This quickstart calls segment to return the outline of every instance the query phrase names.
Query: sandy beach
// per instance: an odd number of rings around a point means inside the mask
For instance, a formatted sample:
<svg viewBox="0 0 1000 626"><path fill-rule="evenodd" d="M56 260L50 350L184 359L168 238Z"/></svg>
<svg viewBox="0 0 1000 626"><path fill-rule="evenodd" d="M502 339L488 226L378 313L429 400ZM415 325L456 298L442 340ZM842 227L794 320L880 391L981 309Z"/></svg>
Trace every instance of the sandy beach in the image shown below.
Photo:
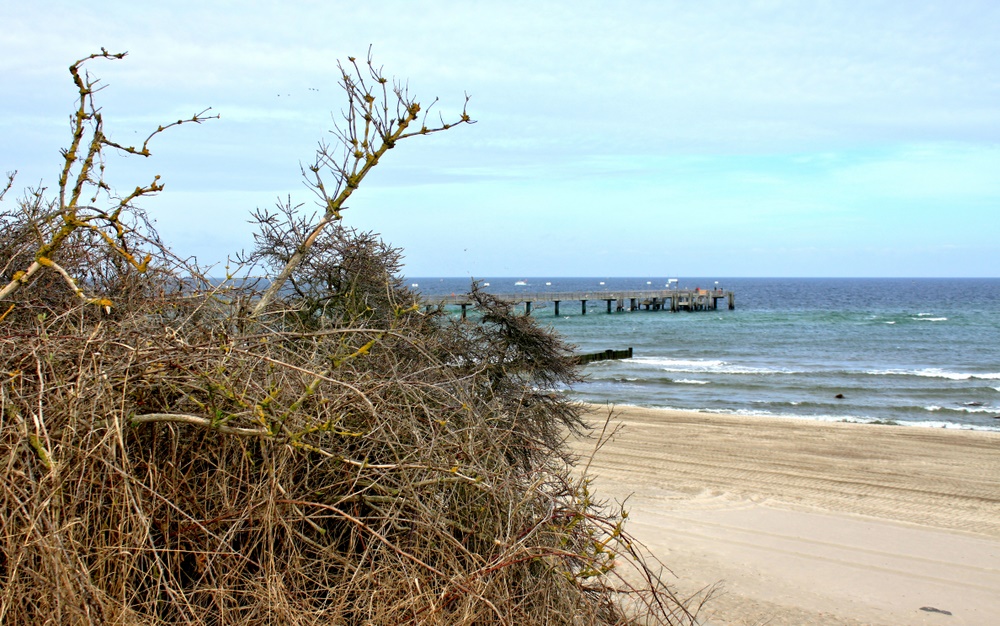
<svg viewBox="0 0 1000 626"><path fill-rule="evenodd" d="M620 431L594 456L590 466L599 496L613 501L627 499L631 532L674 573L673 583L681 595L694 595L716 583L719 589L700 615L710 625L877 624L987 625L1000 623L1000 433L694 413L624 407L615 410ZM587 418L600 430L609 409L594 406ZM589 456L593 444L576 443L579 454Z"/></svg>

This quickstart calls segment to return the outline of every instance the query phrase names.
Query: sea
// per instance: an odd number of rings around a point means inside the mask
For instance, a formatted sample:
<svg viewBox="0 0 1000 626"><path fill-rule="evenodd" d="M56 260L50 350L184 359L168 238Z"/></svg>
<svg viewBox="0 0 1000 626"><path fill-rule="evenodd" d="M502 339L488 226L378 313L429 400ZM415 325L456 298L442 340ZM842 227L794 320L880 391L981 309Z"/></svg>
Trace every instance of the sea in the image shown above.
<svg viewBox="0 0 1000 626"><path fill-rule="evenodd" d="M552 328L582 353L633 348L633 358L587 364L583 369L584 381L561 391L578 400L592 403L836 421L891 423L927 427L1000 430L1000 278L688 278L682 277L477 277L484 290L495 293L587 291L594 295L584 316L579 301L562 301L558 317L551 302L534 302L530 314L541 324ZM601 295L630 290L665 288L669 281L672 288L718 288L735 293L735 310L729 310L723 299L714 311L615 311L609 314ZM405 280L426 298L469 291L471 278L413 277Z"/></svg>

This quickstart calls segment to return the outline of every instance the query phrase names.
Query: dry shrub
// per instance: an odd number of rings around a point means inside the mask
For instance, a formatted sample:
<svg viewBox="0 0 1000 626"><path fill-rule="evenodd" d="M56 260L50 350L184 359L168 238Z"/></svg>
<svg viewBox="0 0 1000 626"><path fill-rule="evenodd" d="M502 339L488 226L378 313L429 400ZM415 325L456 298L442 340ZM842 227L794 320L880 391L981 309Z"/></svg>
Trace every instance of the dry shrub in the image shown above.
<svg viewBox="0 0 1000 626"><path fill-rule="evenodd" d="M250 280L210 281L168 253L130 202L116 201L120 211L75 206L74 219L103 228L79 227L46 253L42 269L25 277L22 269L42 258L38 252L66 223L67 203L31 192L0 216L0 254L5 284L19 283L0 299L0 609L0 624L574 624L693 623L694 619L671 594L622 527L623 512L594 502L563 444L568 433L581 433L580 407L550 390L576 380L576 370L561 339L472 286L482 316L475 322L459 322L441 310L425 310L397 279L399 254L373 236L336 225L323 231L289 275L289 283L256 312L263 290ZM253 262L276 269L301 247L282 247L290 231L310 231L288 206L278 216L263 214Z"/></svg>

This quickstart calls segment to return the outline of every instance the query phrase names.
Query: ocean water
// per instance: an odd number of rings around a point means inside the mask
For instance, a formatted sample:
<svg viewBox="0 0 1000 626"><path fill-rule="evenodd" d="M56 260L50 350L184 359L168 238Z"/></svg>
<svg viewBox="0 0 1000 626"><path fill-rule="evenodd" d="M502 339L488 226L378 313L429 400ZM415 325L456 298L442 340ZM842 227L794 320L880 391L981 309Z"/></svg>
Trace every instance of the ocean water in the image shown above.
<svg viewBox="0 0 1000 626"><path fill-rule="evenodd" d="M701 312L637 311L607 313L605 301L591 300L584 316L579 302L563 302L557 317L551 302L535 302L531 313L540 323L553 327L583 353L633 347L633 359L593 363L584 368L586 380L565 392L587 402L771 416L789 416L838 421L884 421L927 426L1000 430L1000 279L678 278L680 288L719 288L735 291L736 309ZM482 278L492 293L587 290L595 294L619 290L664 288L668 277L608 278L506 278ZM469 291L469 278L411 278L416 290L429 297Z"/></svg>

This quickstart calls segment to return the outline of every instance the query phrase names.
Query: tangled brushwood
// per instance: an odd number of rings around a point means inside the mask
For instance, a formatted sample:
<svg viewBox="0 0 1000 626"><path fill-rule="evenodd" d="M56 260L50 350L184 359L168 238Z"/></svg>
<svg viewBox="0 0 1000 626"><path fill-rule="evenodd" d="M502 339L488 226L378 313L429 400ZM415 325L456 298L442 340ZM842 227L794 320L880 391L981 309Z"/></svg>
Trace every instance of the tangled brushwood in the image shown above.
<svg viewBox="0 0 1000 626"><path fill-rule="evenodd" d="M404 89L389 84L372 64L352 60L341 73L348 101L334 147L321 143L315 163L302 169L321 206L312 217L290 203L257 215L257 245L244 261L266 277L209 279L196 265L171 255L134 203L162 189L159 178L120 197L105 183L103 150L149 157L151 140L170 127L158 127L141 146L120 145L106 135L86 62L123 57L103 51L70 66L80 96L56 192L34 189L0 207L0 624L571 624L694 623L694 618L661 581L622 526L625 511L596 503L563 443L583 430L579 407L550 390L574 382L577 372L561 339L472 286L481 315L472 323L425 307L398 280L400 254L370 233L355 232L341 224L342 204L384 153L400 140L471 121L463 110L454 123L430 125ZM171 125L206 121L205 112Z"/></svg>

